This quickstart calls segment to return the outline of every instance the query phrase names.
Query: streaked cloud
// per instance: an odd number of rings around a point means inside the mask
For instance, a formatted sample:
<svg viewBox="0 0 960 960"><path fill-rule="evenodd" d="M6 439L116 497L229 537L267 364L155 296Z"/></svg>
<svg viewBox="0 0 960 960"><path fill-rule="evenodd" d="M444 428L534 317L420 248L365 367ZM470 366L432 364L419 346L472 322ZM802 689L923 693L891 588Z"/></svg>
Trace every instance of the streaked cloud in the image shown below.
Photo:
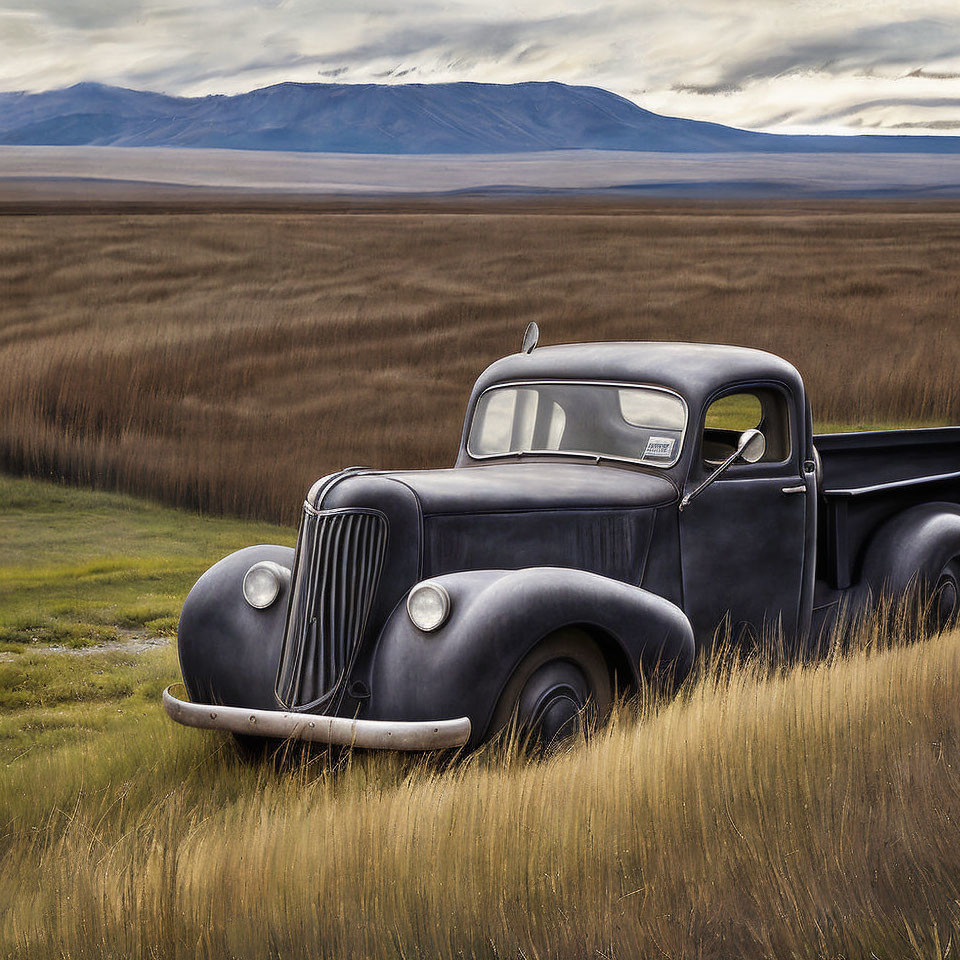
<svg viewBox="0 0 960 960"><path fill-rule="evenodd" d="M606 87L651 110L759 129L791 130L953 132L960 121L960 9L955 0L669 0L527 1L410 0L405 5L387 6L377 0L33 0L0 0L0 89L46 89L89 79L186 95L237 92L280 81L397 82L560 80Z"/></svg>

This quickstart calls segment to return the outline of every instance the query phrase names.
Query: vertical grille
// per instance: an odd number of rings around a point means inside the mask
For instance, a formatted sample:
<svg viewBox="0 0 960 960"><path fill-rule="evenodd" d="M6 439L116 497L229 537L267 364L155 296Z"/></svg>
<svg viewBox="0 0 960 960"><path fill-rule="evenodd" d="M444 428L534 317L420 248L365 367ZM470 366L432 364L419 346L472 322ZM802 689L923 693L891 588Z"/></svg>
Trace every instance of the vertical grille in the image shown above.
<svg viewBox="0 0 960 960"><path fill-rule="evenodd" d="M299 534L289 607L277 681L277 697L287 708L311 708L332 695L350 663L361 639L376 592L385 553L387 526L385 518L377 512L348 509L317 512L305 506Z"/></svg>

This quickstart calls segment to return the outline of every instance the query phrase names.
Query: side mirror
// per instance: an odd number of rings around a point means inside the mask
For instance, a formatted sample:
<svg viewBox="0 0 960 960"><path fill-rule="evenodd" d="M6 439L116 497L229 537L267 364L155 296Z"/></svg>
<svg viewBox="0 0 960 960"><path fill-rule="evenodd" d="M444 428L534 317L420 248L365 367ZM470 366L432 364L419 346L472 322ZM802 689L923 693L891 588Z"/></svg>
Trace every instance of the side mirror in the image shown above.
<svg viewBox="0 0 960 960"><path fill-rule="evenodd" d="M753 428L745 431L740 435L736 450L722 463L697 487L690 493L684 495L679 504L680 512L734 463L739 460L752 464L758 462L764 456L766 444L764 435L760 430Z"/></svg>
<svg viewBox="0 0 960 960"><path fill-rule="evenodd" d="M753 464L762 459L766 449L765 437L759 429L748 429L741 434L738 442L737 453L740 459L747 463Z"/></svg>

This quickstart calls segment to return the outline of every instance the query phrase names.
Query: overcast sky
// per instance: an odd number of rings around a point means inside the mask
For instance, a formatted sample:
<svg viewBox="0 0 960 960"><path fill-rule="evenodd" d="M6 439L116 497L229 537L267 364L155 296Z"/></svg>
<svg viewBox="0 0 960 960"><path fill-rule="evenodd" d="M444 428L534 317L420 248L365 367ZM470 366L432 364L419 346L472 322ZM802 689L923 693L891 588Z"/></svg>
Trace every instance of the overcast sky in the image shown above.
<svg viewBox="0 0 960 960"><path fill-rule="evenodd" d="M755 129L960 133L960 0L645 0L601 2L586 0L409 0L402 4L359 0L0 0L0 89L46 89L92 80L185 95L240 92L280 81L400 82L557 80L605 87L657 112L717 121Z"/></svg>

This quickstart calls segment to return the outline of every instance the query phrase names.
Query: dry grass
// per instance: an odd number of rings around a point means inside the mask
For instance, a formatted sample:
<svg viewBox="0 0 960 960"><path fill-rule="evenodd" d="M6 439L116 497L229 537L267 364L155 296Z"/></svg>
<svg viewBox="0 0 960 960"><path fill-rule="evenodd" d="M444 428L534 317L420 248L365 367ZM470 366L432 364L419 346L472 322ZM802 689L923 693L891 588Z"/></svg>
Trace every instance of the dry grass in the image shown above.
<svg viewBox="0 0 960 960"><path fill-rule="evenodd" d="M718 673L705 669L675 702L623 710L610 729L539 764L492 753L448 768L391 755L346 757L335 769L320 763L280 773L238 765L227 743L148 715L127 730L8 766L0 795L0 947L10 956L89 958L471 957L942 958L955 955L960 937L960 727L960 633L908 645L867 644L834 662L772 671L758 661Z"/></svg>
<svg viewBox="0 0 960 960"><path fill-rule="evenodd" d="M0 955L25 958L536 957L947 958L960 950L960 633L892 646L865 629L847 653L803 669L753 660L718 670L705 663L676 701L625 707L609 729L539 764L491 751L452 766L394 756L356 755L279 772L239 765L227 740L177 727L143 703L63 748L33 751L7 764L0 780ZM579 206L447 206L99 216L7 216L0 223L0 466L139 492L208 510L290 520L309 481L348 462L414 467L451 461L469 386L483 364L515 348L525 322L537 319L547 342L618 337L682 337L764 345L797 361L807 376L820 422L938 421L959 419L956 256L960 210L871 205L757 210L583 204ZM137 668L153 691L176 672L171 649L149 652ZM67 654L44 670L71 669Z"/></svg>
<svg viewBox="0 0 960 960"><path fill-rule="evenodd" d="M943 958L954 956L960 936L960 723L960 632L917 643L895 633L905 611L884 609L867 627L851 627L828 661L798 669L771 655L738 661L718 649L671 703L641 702L622 708L611 727L540 764L497 748L447 766L435 760L357 754L280 770L239 764L228 739L174 725L160 714L159 693L177 674L175 650L167 645L138 655L121 648L83 655L11 649L0 669L0 956L33 958L329 958L599 957ZM1 506L10 514L3 562L46 579L51 553L68 566L125 542L139 577L104 581L101 604L129 603L128 590L147 579L156 596L175 592L196 550L219 553L267 531L236 521L199 520L128 498L21 480L0 483ZM45 615L65 600L55 581L33 601Z"/></svg>
<svg viewBox="0 0 960 960"><path fill-rule="evenodd" d="M773 349L797 363L807 378L820 423L960 421L957 255L960 209L871 204L746 210L570 201L535 204L314 205L310 209L236 212L2 217L0 264L0 468L136 492L209 511L292 522L305 489L318 476L352 463L397 467L447 464L454 456L469 386L487 362L516 349L525 322L537 319L547 342L612 338L678 338L740 343Z"/></svg>

